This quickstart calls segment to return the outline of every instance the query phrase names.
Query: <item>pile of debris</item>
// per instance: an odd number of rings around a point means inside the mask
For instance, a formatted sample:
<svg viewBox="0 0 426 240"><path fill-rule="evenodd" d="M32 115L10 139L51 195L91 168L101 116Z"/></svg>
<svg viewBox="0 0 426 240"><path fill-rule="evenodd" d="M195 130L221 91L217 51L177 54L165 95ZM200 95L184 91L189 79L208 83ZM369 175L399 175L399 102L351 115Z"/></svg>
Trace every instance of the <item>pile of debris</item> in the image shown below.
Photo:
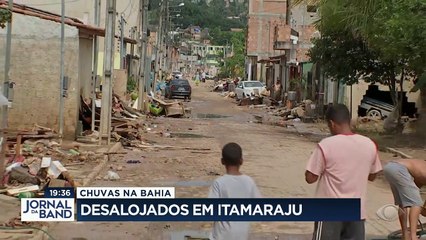
<svg viewBox="0 0 426 240"><path fill-rule="evenodd" d="M93 152L80 150L80 145L76 143L66 144L61 144L55 141L53 132L47 128L36 126L33 130L34 134L36 131L40 134L34 135L23 134L29 131L21 131L16 137L17 140L15 144L8 143L6 151L6 169L1 183L7 188L1 191L11 196L28 197L43 195L43 190L47 187L77 187L79 185L73 178L65 166L82 165L89 161L96 161L104 156L101 154L96 154ZM10 135L6 139L10 140Z"/></svg>
<svg viewBox="0 0 426 240"><path fill-rule="evenodd" d="M144 131L144 125L142 121L132 120L124 120L118 121L117 119L112 125L112 136L118 141L123 138L129 140L143 140L142 135Z"/></svg>
<svg viewBox="0 0 426 240"><path fill-rule="evenodd" d="M153 97L151 98L150 107L150 113L154 115L155 116L163 115L163 114L167 117L184 117L186 111L184 106L182 102L180 101L164 101Z"/></svg>
<svg viewBox="0 0 426 240"><path fill-rule="evenodd" d="M111 105L112 122L120 122L120 120L130 120L137 119L142 116L144 116L140 111L136 110L133 101L133 92L129 97L131 101L125 101L117 94L113 93L112 106ZM98 131L91 131L92 127L92 104L90 99L85 99L81 96L80 120L82 124L82 128L79 132L79 136L77 141L87 143L93 143L98 141L99 135ZM95 99L95 125L94 129L99 129L100 118L101 112L101 101L100 96L97 96L97 99ZM137 101L134 102L137 103Z"/></svg>
<svg viewBox="0 0 426 240"><path fill-rule="evenodd" d="M267 97L269 92L267 91L260 92L260 91L255 89L250 96L239 99L239 98L237 95L238 100L237 102L238 106L248 106L246 105L255 106L262 105L264 102L265 97Z"/></svg>
<svg viewBox="0 0 426 240"><path fill-rule="evenodd" d="M123 101L120 98L117 94L113 94L112 116L113 119L136 119L143 116L143 114L131 107Z"/></svg>
<svg viewBox="0 0 426 240"><path fill-rule="evenodd" d="M271 107L269 108L271 116L272 115L282 117L286 120L301 121L307 122L308 121L313 121L313 120L315 116L315 104L310 100L304 100L304 101L292 107L293 104L288 104L287 106L281 107L275 108L277 107Z"/></svg>
<svg viewBox="0 0 426 240"><path fill-rule="evenodd" d="M49 128L43 127L36 124L31 130L20 130L16 131L12 130L6 130L4 131L6 142L6 148L8 154L16 154L20 152L22 148L23 141L28 140L35 140L50 139L57 138L58 134L53 130Z"/></svg>
<svg viewBox="0 0 426 240"><path fill-rule="evenodd" d="M227 92L228 90L228 86L230 82L230 80L228 79L224 80L222 80L216 81L213 83L215 84L211 86L213 92Z"/></svg>
<svg viewBox="0 0 426 240"><path fill-rule="evenodd" d="M240 106L257 105L262 105L263 103L263 96L257 95L249 97L246 98L240 99L239 99L237 103L239 107Z"/></svg>

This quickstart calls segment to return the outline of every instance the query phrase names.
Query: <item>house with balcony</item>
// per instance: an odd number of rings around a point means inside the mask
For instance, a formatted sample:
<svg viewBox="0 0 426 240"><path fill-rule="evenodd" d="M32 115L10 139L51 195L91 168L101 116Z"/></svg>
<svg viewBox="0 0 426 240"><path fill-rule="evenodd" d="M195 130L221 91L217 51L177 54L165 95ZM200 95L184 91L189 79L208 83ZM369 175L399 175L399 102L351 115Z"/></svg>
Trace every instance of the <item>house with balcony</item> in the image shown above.
<svg viewBox="0 0 426 240"><path fill-rule="evenodd" d="M267 87L273 91L273 87L277 82L281 83L282 89L281 96L285 97L295 79L300 79L305 75L302 66L305 64L310 64L307 54L312 45L311 40L315 35L316 30L313 24L317 19L318 15L311 6L302 5L291 7L289 1L283 0L274 1L260 0L249 0L248 34L247 39L246 78L250 80L258 80L266 83Z"/></svg>

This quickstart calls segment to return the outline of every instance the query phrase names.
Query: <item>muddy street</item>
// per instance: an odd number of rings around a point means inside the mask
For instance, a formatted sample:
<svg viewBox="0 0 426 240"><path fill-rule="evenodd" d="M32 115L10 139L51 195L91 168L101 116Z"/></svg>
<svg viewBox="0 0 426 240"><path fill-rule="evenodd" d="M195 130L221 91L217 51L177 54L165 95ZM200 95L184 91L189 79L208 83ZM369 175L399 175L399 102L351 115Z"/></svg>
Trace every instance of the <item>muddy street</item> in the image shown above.
<svg viewBox="0 0 426 240"><path fill-rule="evenodd" d="M186 105L192 109L190 118L157 118L153 120L146 133L146 142L179 147L191 147L191 150L175 149L145 151L130 149L123 149L124 154L112 156L107 168L98 176L92 186L135 186L139 187L158 186L175 186L177 197L185 198L207 197L210 182L225 172L220 163L220 149L226 142L238 142L243 148L244 162L242 168L242 172L254 178L263 196L268 197L297 198L314 196L315 186L306 184L304 180L304 167L316 143L290 132L282 127L257 124L253 122L252 112L257 110L246 107L239 107L230 100L224 98L217 93L210 92L206 84L194 88L193 100ZM56 224L48 230L57 239L153 239L170 239L183 240L185 235L195 237L207 236L212 223L178 222L162 223L136 222L105 223L99 222L73 222ZM371 239L379 239L398 228L398 222L383 222L377 218L375 212L382 206L392 202L392 196L385 182L381 178L369 186L369 192L367 233ZM312 223L270 222L272 223L253 223L251 239L273 239L277 236L281 239L309 239L312 231ZM116 181L108 181L103 178L108 170L112 170L119 174L120 179ZM196 148L209 148L209 151L200 151ZM383 154L382 159L390 156Z"/></svg>

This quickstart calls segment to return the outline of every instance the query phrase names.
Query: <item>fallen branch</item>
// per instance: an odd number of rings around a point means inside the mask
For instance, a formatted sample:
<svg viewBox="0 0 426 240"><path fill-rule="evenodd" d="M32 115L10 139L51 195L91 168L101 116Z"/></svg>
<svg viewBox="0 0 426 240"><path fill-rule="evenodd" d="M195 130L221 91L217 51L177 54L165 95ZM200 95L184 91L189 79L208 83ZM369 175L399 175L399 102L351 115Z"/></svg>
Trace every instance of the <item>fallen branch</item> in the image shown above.
<svg viewBox="0 0 426 240"><path fill-rule="evenodd" d="M209 154L213 152L209 152L203 151L205 152L201 151L191 151L191 153L200 154Z"/></svg>
<svg viewBox="0 0 426 240"><path fill-rule="evenodd" d="M149 148L154 149L161 149L165 150L169 149L174 150L172 149L181 150L185 150L202 151L209 151L212 149L208 148L201 148L183 147L174 146L160 145L142 145L138 144L134 147L149 149Z"/></svg>
<svg viewBox="0 0 426 240"><path fill-rule="evenodd" d="M50 128L44 127L37 124L35 124L34 127L35 129L39 129L52 132L54 131Z"/></svg>
<svg viewBox="0 0 426 240"><path fill-rule="evenodd" d="M413 157L409 155L397 150L393 148L387 147L387 150L393 153L397 154L402 157L408 159L412 159Z"/></svg>
<svg viewBox="0 0 426 240"><path fill-rule="evenodd" d="M73 166L82 165L86 164L83 162L79 162L81 163L70 163L63 165L66 166Z"/></svg>
<svg viewBox="0 0 426 240"><path fill-rule="evenodd" d="M122 154L127 154L127 152L107 152L103 154L105 155L109 155Z"/></svg>

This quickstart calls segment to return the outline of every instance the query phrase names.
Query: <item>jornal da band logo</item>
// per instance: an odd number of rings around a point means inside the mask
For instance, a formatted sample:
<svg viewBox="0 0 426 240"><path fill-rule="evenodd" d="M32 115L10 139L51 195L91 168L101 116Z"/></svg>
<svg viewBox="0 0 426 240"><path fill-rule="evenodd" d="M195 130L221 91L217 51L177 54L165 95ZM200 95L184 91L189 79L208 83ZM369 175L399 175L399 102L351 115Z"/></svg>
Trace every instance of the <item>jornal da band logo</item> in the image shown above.
<svg viewBox="0 0 426 240"><path fill-rule="evenodd" d="M45 222L50 221L74 221L74 199L54 198L25 198L21 200L21 217L22 221L41 221Z"/></svg>

